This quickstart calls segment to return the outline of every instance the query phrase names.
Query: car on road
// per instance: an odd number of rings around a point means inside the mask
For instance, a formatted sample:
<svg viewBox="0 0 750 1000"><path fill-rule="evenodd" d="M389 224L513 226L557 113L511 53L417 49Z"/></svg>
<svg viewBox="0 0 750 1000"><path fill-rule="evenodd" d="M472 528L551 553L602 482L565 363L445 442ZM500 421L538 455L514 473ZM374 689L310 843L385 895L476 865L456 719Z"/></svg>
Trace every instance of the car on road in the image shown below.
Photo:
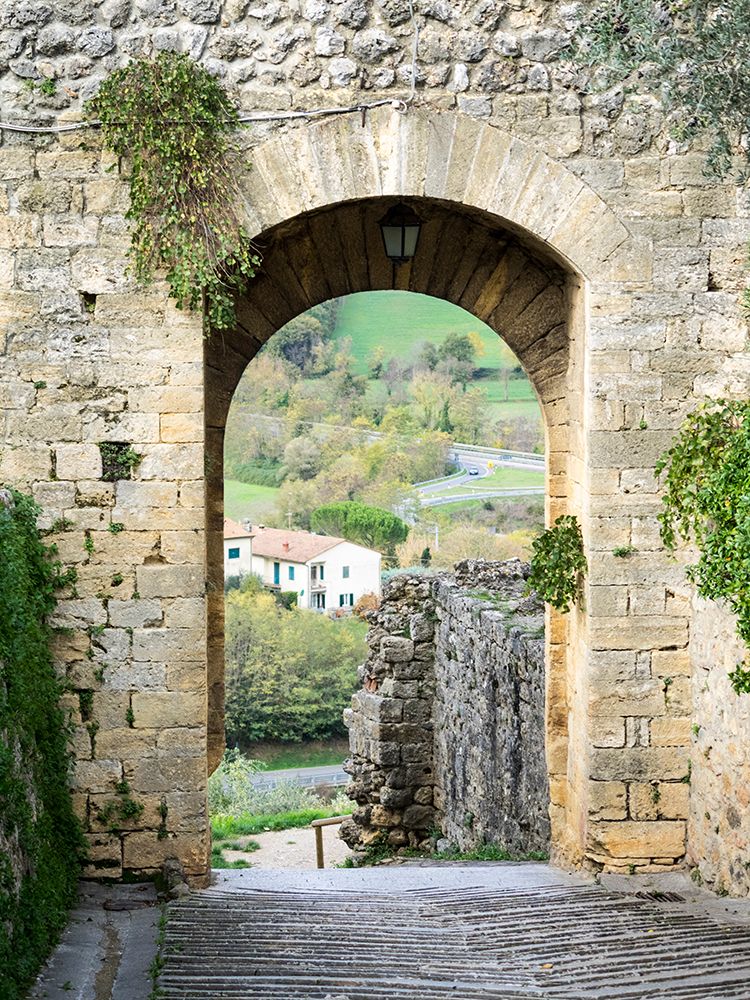
<svg viewBox="0 0 750 1000"><path fill-rule="evenodd" d="M478 476L479 474L479 469L475 466L470 466L467 470L469 475L472 476Z"/></svg>

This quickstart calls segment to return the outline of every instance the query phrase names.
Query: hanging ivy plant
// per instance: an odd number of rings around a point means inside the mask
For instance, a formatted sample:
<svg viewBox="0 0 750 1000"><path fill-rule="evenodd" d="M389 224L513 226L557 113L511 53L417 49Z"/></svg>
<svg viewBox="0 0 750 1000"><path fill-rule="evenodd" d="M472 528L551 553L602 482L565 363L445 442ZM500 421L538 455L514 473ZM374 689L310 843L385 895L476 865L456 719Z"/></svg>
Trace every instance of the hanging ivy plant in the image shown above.
<svg viewBox="0 0 750 1000"><path fill-rule="evenodd" d="M532 543L531 571L528 581L529 589L535 591L540 598L561 612L568 613L571 604L580 600L581 580L587 569L580 526L576 517L571 515L564 515L557 518L553 527L545 530Z"/></svg>
<svg viewBox="0 0 750 1000"><path fill-rule="evenodd" d="M137 279L148 282L157 270L164 269L178 308L196 309L203 306L207 329L226 329L234 324L234 296L255 274L260 261L238 213L239 194L235 176L240 167L233 135L238 124L237 112L218 81L185 54L163 53L153 60L139 59L112 73L86 108L90 117L100 121L106 146L118 155L129 157L133 163L130 184L131 203L127 218L132 222L131 267Z"/></svg>
<svg viewBox="0 0 750 1000"><path fill-rule="evenodd" d="M669 450L659 461L655 470L659 476L666 472L664 508L659 517L662 540L669 549L674 549L680 539L695 542L700 554L698 562L688 568L688 575L702 597L725 601L737 618L737 634L750 647L750 401L718 401L705 404L688 416ZM729 674L735 693L750 693L750 671L747 659Z"/></svg>

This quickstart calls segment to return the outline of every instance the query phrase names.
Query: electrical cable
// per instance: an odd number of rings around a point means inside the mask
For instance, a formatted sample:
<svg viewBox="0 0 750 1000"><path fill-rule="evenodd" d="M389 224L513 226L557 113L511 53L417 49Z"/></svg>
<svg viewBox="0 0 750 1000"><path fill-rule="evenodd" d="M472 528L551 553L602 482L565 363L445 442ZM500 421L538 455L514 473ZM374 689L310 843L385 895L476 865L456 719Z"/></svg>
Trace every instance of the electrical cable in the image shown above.
<svg viewBox="0 0 750 1000"><path fill-rule="evenodd" d="M419 27L416 21L413 5L413 0L409 0L409 9L413 33L410 94L406 99L383 99L371 102L363 102L349 106L285 112L252 113L239 116L238 123L245 124L330 116L355 113L361 113L364 117L365 111L378 107L389 105L401 113L405 113L416 96L416 70L419 36ZM60 134L79 130L100 128L102 123L98 121L83 121L60 125L45 126L39 125L24 125L12 123L0 122L0 131L33 134ZM175 124L191 124L184 122L171 122Z"/></svg>

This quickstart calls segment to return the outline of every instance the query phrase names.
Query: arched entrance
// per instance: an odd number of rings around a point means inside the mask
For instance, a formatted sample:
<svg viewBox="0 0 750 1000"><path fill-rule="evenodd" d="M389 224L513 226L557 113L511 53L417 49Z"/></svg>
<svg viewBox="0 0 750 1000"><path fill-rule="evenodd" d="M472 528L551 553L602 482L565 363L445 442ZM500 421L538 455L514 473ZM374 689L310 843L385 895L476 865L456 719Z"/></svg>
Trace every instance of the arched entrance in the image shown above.
<svg viewBox="0 0 750 1000"><path fill-rule="evenodd" d="M500 333L523 364L540 399L545 419L548 461L547 520L564 513L577 514L587 537L590 482L587 457L587 279L611 280L633 252L627 232L599 198L571 173L525 144L490 127L452 116L406 116L388 111L372 116L363 128L335 121L264 142L256 151L246 187L251 223L264 259L263 269L238 304L238 326L231 334L208 340L205 348L208 610L209 769L216 765L223 747L222 498L223 431L231 398L242 372L263 343L285 323L321 301L359 291L398 287L439 297L465 308ZM547 630L547 748L552 800L552 837L555 853L581 861L586 851L589 769L588 615L583 610L567 616L551 615ZM406 196L425 221L415 261L394 269L383 253L377 222L389 206Z"/></svg>

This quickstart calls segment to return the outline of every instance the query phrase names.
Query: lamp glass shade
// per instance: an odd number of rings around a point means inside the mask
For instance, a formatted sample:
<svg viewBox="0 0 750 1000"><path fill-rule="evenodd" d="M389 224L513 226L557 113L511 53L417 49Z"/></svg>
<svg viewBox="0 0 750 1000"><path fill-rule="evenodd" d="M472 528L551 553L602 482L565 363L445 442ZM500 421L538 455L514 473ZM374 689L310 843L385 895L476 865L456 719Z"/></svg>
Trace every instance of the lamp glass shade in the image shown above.
<svg viewBox="0 0 750 1000"><path fill-rule="evenodd" d="M380 222L385 252L390 259L397 262L405 262L413 258L416 251L421 225L421 220L407 205L399 204L389 210Z"/></svg>

